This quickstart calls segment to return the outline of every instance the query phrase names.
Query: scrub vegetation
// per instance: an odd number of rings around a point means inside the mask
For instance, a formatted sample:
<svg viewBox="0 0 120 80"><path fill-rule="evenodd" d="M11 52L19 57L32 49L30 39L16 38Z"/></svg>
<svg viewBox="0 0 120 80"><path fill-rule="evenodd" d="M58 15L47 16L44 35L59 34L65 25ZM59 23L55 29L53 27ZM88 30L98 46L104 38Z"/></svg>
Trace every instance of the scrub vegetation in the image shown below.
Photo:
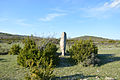
<svg viewBox="0 0 120 80"><path fill-rule="evenodd" d="M91 40L87 40L85 36L85 42L83 38L80 42L78 38L72 39L67 40L67 46L66 55L61 57L60 52L61 54L59 47L59 40L52 38L53 39L48 38L44 39L40 38L28 37L30 38L24 37L24 38L18 35L21 39L17 41L11 40L15 37L11 36L13 35L3 34L3 32L0 41L0 80L50 80L48 79L57 80L84 80L82 79L91 80L106 80L109 78L119 80L120 78L120 45L119 40L113 40L101 38L99 38L96 40L94 40L98 37L91 37ZM99 60L98 65L91 65L83 66L84 61L91 59L90 62L96 59L97 58L91 58L93 52ZM10 36L13 38L8 38L13 43L8 43L5 36ZM75 65L74 62L78 62Z"/></svg>

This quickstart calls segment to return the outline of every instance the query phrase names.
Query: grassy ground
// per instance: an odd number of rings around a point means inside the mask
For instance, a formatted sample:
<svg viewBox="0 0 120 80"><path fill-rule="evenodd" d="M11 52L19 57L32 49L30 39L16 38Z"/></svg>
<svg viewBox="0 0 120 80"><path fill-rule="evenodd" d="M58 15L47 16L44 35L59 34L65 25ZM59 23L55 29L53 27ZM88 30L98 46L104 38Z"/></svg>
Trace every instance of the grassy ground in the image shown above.
<svg viewBox="0 0 120 80"><path fill-rule="evenodd" d="M60 79L60 78L64 80L69 79L81 79L96 80L105 80L106 77L114 78L115 79L120 80L120 48L114 48L116 47L110 48L102 48L102 46L99 46L100 50L99 48L99 58L101 58L101 62L100 66L93 67L91 66L87 67L83 67L83 66L79 64L77 65L69 65L68 66L69 62L67 62L68 59L66 58L70 58L66 56L66 57L63 58L67 60L66 61L63 65L63 62L62 64L63 66L56 68L54 72L55 75L58 76L56 79Z"/></svg>
<svg viewBox="0 0 120 80"><path fill-rule="evenodd" d="M53 79L58 80L72 80L76 79L80 80L80 79L97 80L105 80L106 77L114 78L115 79L120 80L120 47L117 47L111 45L109 45L113 47L106 46L102 47L104 46L98 46L99 48L99 56L101 59L101 64L100 66L92 67L93 66L85 67L81 66L80 64L76 65L71 65L71 63L69 61L69 56L65 56L65 57L60 56L60 64L55 68L54 73L56 77ZM24 76L28 71L29 70L22 67L18 66L16 61L17 57L16 55L0 55L0 80L24 80Z"/></svg>
<svg viewBox="0 0 120 80"><path fill-rule="evenodd" d="M17 56L16 55L12 56L14 55L1 55L0 58L0 80L14 80L19 79L19 80L23 79L23 78L25 74L27 70L28 72L28 70L24 68L17 65L17 60L16 62Z"/></svg>

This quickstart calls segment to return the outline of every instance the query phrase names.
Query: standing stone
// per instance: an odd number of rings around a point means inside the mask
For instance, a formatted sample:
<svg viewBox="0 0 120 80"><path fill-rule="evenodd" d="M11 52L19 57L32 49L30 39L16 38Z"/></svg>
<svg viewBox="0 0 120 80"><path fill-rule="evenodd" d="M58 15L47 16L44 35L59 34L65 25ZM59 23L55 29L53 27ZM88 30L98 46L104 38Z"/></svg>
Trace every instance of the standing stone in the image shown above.
<svg viewBox="0 0 120 80"><path fill-rule="evenodd" d="M60 40L60 50L61 48L62 56L66 55L65 54L66 46L66 37L67 39L66 34L67 33L63 32Z"/></svg>

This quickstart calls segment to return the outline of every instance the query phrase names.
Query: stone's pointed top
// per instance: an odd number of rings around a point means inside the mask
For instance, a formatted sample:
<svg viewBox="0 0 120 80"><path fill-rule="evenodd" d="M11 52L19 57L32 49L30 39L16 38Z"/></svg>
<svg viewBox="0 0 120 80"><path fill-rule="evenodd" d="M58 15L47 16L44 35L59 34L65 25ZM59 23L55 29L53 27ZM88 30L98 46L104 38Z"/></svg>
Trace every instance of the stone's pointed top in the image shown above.
<svg viewBox="0 0 120 80"><path fill-rule="evenodd" d="M66 36L66 32L62 32L62 36L64 33Z"/></svg>

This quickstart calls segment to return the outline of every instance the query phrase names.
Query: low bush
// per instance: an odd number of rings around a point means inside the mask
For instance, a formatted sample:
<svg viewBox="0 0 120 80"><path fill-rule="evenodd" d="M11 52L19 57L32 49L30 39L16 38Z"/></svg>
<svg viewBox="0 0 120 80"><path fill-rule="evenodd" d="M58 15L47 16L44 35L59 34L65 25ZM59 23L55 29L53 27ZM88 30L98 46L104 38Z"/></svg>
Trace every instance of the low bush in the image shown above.
<svg viewBox="0 0 120 80"><path fill-rule="evenodd" d="M32 59L33 61L33 66L36 66L37 65L37 61L38 63L42 58L49 63L50 63L51 58L53 62L52 61L53 65L56 65L57 64L59 59L57 55L56 54L57 49L56 45L50 42L48 42L48 43L44 45L39 48L37 46L34 40L29 38L28 38L24 40L25 44L24 48L23 48L17 58L17 60L18 64L25 67L29 67L29 65L28 65ZM40 66L42 64L41 62Z"/></svg>
<svg viewBox="0 0 120 80"><path fill-rule="evenodd" d="M98 54L98 49L96 45L90 40L79 40L81 41L76 41L69 50L70 56L74 61L76 63L81 63L86 66L91 64L95 64L96 60L97 52ZM94 58L93 56L94 54Z"/></svg>
<svg viewBox="0 0 120 80"><path fill-rule="evenodd" d="M29 61L27 60L33 59L33 61L35 57L36 58L38 52L38 48L37 50L36 45L34 41L28 37L28 39L27 37L24 41L24 45L25 44L23 49L21 49L20 53L17 57L17 63L22 66L27 67L28 66L27 62Z"/></svg>
<svg viewBox="0 0 120 80"><path fill-rule="evenodd" d="M10 48L9 54L12 55L18 55L20 53L21 47L20 48L19 44L15 44L11 46L13 47Z"/></svg>
<svg viewBox="0 0 120 80"><path fill-rule="evenodd" d="M57 49L56 45L50 42L46 45L46 47L41 51L42 57L44 57L46 62L47 61L50 63L51 58L53 60L52 64L53 62L53 65L57 65L59 60L59 58L57 54L56 56L56 52L58 48Z"/></svg>
<svg viewBox="0 0 120 80"><path fill-rule="evenodd" d="M116 43L118 41L113 40L109 40L108 43Z"/></svg>
<svg viewBox="0 0 120 80"><path fill-rule="evenodd" d="M51 42L47 41L49 42L44 42L42 46L38 47L33 39L28 37L28 38L24 40L25 46L23 48L20 52L20 53L17 58L17 63L20 65L25 67L29 67L30 69L30 74L27 74L26 78L25 76L26 80L50 80L53 76L53 66L57 64L59 59L59 58L56 54L57 49L56 45Z"/></svg>
<svg viewBox="0 0 120 80"><path fill-rule="evenodd" d="M7 42L8 44L12 44L12 40L8 40Z"/></svg>
<svg viewBox="0 0 120 80"><path fill-rule="evenodd" d="M29 74L27 73L25 77L26 80L50 80L54 77L53 73L52 62L52 58L49 65L47 61L43 61L42 59L43 65L38 65L40 64L36 65L38 66L30 67L30 73ZM31 66L32 66L32 65L31 64Z"/></svg>
<svg viewBox="0 0 120 80"><path fill-rule="evenodd" d="M85 60L81 63L82 65L88 67L86 66L92 65L93 66L97 65L97 67L100 63L100 59L98 58L97 57L94 53L90 54L93 55L91 57Z"/></svg>

